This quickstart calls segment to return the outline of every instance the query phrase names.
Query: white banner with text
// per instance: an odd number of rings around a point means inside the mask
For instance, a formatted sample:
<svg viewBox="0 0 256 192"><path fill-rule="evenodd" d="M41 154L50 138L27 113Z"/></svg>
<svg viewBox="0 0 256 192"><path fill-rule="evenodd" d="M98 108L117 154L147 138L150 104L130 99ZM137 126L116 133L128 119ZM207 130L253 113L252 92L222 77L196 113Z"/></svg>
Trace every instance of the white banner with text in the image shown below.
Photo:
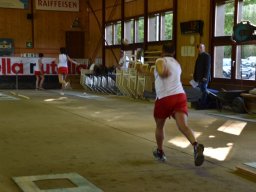
<svg viewBox="0 0 256 192"><path fill-rule="evenodd" d="M79 12L79 0L37 0L35 1L36 9L39 10L43 10L60 11L68 11Z"/></svg>
<svg viewBox="0 0 256 192"><path fill-rule="evenodd" d="M35 66L38 61L38 58L15 57L0 57L0 75L34 75L34 70ZM55 61L55 58L43 58L43 70L45 75L57 75L57 65ZM86 65L81 65L71 64L69 63L68 67L69 71L69 74L80 74L80 69L82 68L86 68Z"/></svg>

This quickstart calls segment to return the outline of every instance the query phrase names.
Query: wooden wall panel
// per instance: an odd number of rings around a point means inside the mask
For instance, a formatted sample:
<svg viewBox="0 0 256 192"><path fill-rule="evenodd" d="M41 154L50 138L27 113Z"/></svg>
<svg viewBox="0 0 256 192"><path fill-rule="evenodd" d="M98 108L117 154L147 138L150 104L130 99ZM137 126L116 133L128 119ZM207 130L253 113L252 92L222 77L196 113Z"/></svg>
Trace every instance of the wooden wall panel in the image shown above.
<svg viewBox="0 0 256 192"><path fill-rule="evenodd" d="M119 20L121 19L121 0L108 0L104 2L106 3L105 4L106 10L105 8L106 14L105 16L106 22L108 21L112 21Z"/></svg>
<svg viewBox="0 0 256 192"><path fill-rule="evenodd" d="M81 0L80 3L80 12L49 11L45 11L37 10L33 9L33 19L34 25L32 25L32 20L27 19L27 14L31 12L30 10L14 9L10 9L0 8L0 37L5 38L10 38L14 39L15 55L19 55L26 52L33 53L43 52L47 56L53 56L57 54L61 46L65 46L65 32L72 30L82 30L88 33L88 21L87 6L85 1ZM76 17L80 19L81 28L77 29L72 29L71 25ZM34 40L34 47L35 48L26 48L26 42ZM34 39L32 35L32 28L34 31Z"/></svg>
<svg viewBox="0 0 256 192"><path fill-rule="evenodd" d="M10 38L14 40L14 44L15 48L25 47L26 45L26 41L30 41L31 40L32 28L31 21L27 19L27 15L29 12L28 10L14 9L7 9L1 8L0 11L0 37L3 38Z"/></svg>
<svg viewBox="0 0 256 192"><path fill-rule="evenodd" d="M101 30L98 25L95 17L91 12L89 15L89 32L88 36L89 38L86 44L86 49L88 49L87 56L89 58L98 57L102 57L102 44L103 38L101 32ZM102 22L102 15L101 10L97 11L96 10L95 14L100 23L101 26Z"/></svg>
<svg viewBox="0 0 256 192"><path fill-rule="evenodd" d="M144 0L134 0L136 1L132 1L125 3L125 15L126 19L127 17L130 18L128 17L140 16L144 14Z"/></svg>
<svg viewBox="0 0 256 192"><path fill-rule="evenodd" d="M106 10L106 18L105 16L106 22L110 21L114 21L122 19L121 18L121 5L119 4L114 7L112 5L111 7L105 6L107 7Z"/></svg>
<svg viewBox="0 0 256 192"><path fill-rule="evenodd" d="M120 56L120 49L118 48L113 48L111 52L111 49L106 49L105 55L106 53L106 67L110 67L115 66L118 64ZM115 60L117 59L117 61ZM116 56L116 59L115 58Z"/></svg>
<svg viewBox="0 0 256 192"><path fill-rule="evenodd" d="M194 71L195 62L198 54L197 46L200 42L205 43L207 52L209 49L209 29L210 9L210 5L211 1L209 0L178 0L177 3L177 44L176 55L177 59L181 64L183 72L182 74L182 78L183 84L188 85L190 80L192 79L192 75ZM189 21L192 20L204 20L203 35L201 36L198 34L189 34L185 35L181 34L180 27L180 23L183 22ZM193 47L195 51L195 55L193 56L182 56L181 53L181 49L185 47L183 46L191 46ZM191 7L193 7L193 10L191 10ZM194 42L191 41L194 39Z"/></svg>
<svg viewBox="0 0 256 192"><path fill-rule="evenodd" d="M60 47L61 46L65 46L65 41L63 41L65 38L65 31L73 29L71 27L73 20L77 17L77 13L68 13L68 17L66 12L57 12L41 11L37 11L34 16L35 28L39 30L35 30L35 47L44 49L50 46L51 44L51 48L56 49ZM64 19L59 19L61 18L66 18Z"/></svg>
<svg viewBox="0 0 256 192"><path fill-rule="evenodd" d="M103 10L102 9L102 0L88 0L88 1L95 11ZM107 5L109 1L112 5L114 0L105 0ZM87 0L82 0L85 1Z"/></svg>
<svg viewBox="0 0 256 192"><path fill-rule="evenodd" d="M157 0L159 1L153 0L148 0L148 10L149 14L151 12L155 12L159 11L173 8L173 0Z"/></svg>

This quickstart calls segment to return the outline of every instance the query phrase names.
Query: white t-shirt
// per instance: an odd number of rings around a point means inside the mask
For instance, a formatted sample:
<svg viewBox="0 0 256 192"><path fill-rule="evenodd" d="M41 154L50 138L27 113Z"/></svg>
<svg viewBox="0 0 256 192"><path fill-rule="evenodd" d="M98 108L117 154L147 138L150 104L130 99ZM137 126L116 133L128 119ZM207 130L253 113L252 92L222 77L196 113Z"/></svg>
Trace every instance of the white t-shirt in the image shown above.
<svg viewBox="0 0 256 192"><path fill-rule="evenodd" d="M41 71L40 68L39 63L41 62L42 64L42 58L41 59L40 57L36 63L34 70L37 71Z"/></svg>
<svg viewBox="0 0 256 192"><path fill-rule="evenodd" d="M59 54L59 60L58 67L68 67L67 56L68 55L63 54Z"/></svg>
<svg viewBox="0 0 256 192"><path fill-rule="evenodd" d="M120 66L121 64L121 69L128 69L129 65L129 57L127 56L123 56L125 57L120 58L119 63Z"/></svg>
<svg viewBox="0 0 256 192"><path fill-rule="evenodd" d="M169 76L164 78L160 77L155 68L155 71L154 69L155 83L156 97L159 99L172 95L181 94L179 93L184 93L184 90L182 84L180 80L181 72L182 72L181 69L180 64L172 57L165 57L163 58L158 58L160 59L164 59L166 63L167 67L170 71L170 75Z"/></svg>

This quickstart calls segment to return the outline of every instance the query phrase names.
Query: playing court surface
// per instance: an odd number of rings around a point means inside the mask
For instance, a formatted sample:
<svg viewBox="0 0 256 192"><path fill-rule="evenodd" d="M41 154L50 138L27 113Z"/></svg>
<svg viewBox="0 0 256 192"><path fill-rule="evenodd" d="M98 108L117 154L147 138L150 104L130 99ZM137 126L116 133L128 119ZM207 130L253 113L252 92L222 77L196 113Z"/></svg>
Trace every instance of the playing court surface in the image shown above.
<svg viewBox="0 0 256 192"><path fill-rule="evenodd" d="M43 91L27 90L12 91L8 90L0 90L0 97L0 188L0 192L18 192L22 191L29 192L56 192L60 191L69 192L83 191L128 192L207 192L256 192L256 181L255 177L244 176L235 168L239 165L256 161L255 141L256 127L254 122L216 116L208 114L219 112L206 110L198 111L189 108L189 123L199 141L205 145L205 163L200 167L195 167L193 160L193 149L181 133L177 130L175 122L171 119L166 122L165 151L168 159L166 163L160 163L153 159L152 152L156 146L154 135L155 126L153 116L153 101L138 100L122 96L96 94L70 90L61 95L59 90L47 90Z"/></svg>

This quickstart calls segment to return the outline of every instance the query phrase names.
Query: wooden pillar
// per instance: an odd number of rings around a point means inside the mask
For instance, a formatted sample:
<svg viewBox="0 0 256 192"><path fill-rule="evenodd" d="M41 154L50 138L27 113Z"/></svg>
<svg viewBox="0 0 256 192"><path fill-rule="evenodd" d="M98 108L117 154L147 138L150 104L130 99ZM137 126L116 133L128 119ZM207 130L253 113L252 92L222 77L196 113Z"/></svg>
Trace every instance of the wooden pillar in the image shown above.
<svg viewBox="0 0 256 192"><path fill-rule="evenodd" d="M102 0L102 26L101 28L102 32L101 30L102 36L102 65L105 66L105 55L106 57L105 50L105 37L104 39L105 35L105 24L106 10L105 12L106 8L105 0Z"/></svg>
<svg viewBox="0 0 256 192"><path fill-rule="evenodd" d="M124 0L121 0L121 48L123 51L124 46L123 42L124 38L124 25L125 11L125 7L124 9L125 4Z"/></svg>
<svg viewBox="0 0 256 192"><path fill-rule="evenodd" d="M148 0L144 0L144 42L143 49L145 50L147 49L148 35L148 30L147 32L148 26Z"/></svg>

